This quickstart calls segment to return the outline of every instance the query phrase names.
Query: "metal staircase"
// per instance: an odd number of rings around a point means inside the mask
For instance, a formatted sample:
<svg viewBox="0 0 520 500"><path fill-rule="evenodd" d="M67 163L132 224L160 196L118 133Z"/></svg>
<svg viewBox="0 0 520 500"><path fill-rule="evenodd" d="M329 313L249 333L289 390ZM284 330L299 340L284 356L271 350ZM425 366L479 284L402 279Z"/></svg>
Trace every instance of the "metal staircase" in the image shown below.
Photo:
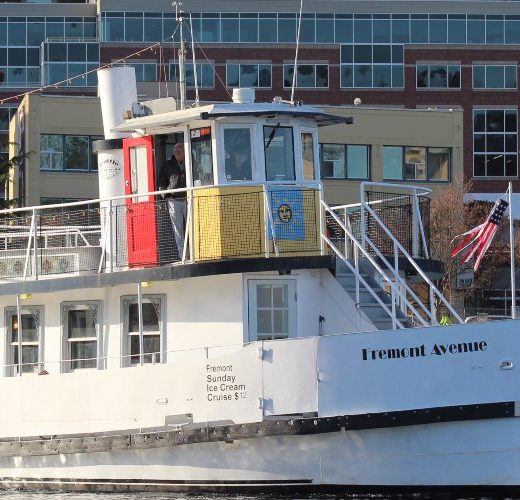
<svg viewBox="0 0 520 500"><path fill-rule="evenodd" d="M336 268L336 279L350 296L351 296L362 315L366 317L377 328L381 330L393 329L393 324L392 319L387 312L367 288L360 286L358 292L356 286L356 276L341 259L337 259ZM360 262L361 275L374 293L385 305L391 312L392 308L391 299L388 294L380 285L376 278L370 274L370 265ZM398 321L406 328L414 327L408 319L400 308L396 308L395 314ZM352 260L350 264L355 264Z"/></svg>
<svg viewBox="0 0 520 500"><path fill-rule="evenodd" d="M464 322L416 261L421 257L429 259L427 228L423 222L423 202L432 190L415 186L368 182L361 182L361 204L331 207L321 200L328 229L322 236L324 243L337 257L336 277L345 290L352 296L360 314L368 318L377 329L392 329L438 325L436 305L440 303L456 322ZM422 281L428 291L427 297L419 297L407 280L403 262L414 271L415 282ZM374 196L374 188L384 188L385 192ZM335 235L329 234L332 226L336 228Z"/></svg>

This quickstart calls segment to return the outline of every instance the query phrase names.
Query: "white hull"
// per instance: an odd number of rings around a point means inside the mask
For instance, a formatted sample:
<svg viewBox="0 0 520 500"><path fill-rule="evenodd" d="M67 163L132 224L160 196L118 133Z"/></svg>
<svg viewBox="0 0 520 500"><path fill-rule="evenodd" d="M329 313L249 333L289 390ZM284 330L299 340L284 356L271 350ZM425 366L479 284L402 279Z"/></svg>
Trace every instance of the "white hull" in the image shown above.
<svg viewBox="0 0 520 500"><path fill-rule="evenodd" d="M0 472L3 487L21 486L82 490L220 490L254 490L285 486L297 490L304 490L323 487L386 487L401 486L414 488L441 487L475 487L520 486L520 420L512 418L421 425L406 427L341 432L304 436L273 437L241 440L230 443L209 443L122 452L88 453L39 457L7 458L0 459Z"/></svg>

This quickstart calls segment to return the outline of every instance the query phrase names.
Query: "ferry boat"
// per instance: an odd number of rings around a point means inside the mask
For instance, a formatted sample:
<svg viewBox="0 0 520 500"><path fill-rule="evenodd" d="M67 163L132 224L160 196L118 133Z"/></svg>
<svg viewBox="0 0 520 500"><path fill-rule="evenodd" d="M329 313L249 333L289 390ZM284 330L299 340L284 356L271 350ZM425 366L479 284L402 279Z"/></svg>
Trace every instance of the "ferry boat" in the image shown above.
<svg viewBox="0 0 520 500"><path fill-rule="evenodd" d="M312 107L286 102L256 103L252 90L237 90L233 102L180 108L172 98L138 104L132 67L99 70L105 139L97 144L101 198L80 203L13 209L0 212L0 306L3 325L0 430L0 486L6 488L99 491L225 491L242 492L286 490L308 492L476 487L518 490L520 483L519 357L520 339L516 322L466 324L436 288L427 235L428 190L420 187L362 182L360 203L331 208L324 199L319 170L317 127L349 121ZM175 145L184 144L186 187L158 190L159 170ZM180 245L170 217L170 199L185 203L185 238ZM246 173L235 179L227 163L239 143L251 164ZM440 327L436 307L442 307L458 324ZM427 294L421 297L412 284L421 282Z"/></svg>

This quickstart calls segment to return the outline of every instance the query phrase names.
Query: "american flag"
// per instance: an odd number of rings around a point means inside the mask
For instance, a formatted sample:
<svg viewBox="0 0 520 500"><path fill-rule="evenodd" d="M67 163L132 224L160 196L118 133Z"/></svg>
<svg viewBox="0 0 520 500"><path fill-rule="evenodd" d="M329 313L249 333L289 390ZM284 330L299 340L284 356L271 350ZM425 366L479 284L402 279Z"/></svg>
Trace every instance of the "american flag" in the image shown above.
<svg viewBox="0 0 520 500"><path fill-rule="evenodd" d="M462 259L462 263L467 263L475 255L474 271L477 270L484 255L490 246L499 224L508 206L508 202L501 198L495 204L489 215L484 223L461 235L465 237L461 243L452 251L451 256L454 257L463 250L469 249Z"/></svg>

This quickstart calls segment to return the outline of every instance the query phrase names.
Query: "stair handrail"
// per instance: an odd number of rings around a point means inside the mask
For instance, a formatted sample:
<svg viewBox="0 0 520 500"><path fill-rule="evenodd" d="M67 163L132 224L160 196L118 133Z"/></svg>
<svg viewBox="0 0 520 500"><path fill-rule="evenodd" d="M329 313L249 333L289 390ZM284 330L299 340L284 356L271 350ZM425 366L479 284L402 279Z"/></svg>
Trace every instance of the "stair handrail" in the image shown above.
<svg viewBox="0 0 520 500"><path fill-rule="evenodd" d="M448 310L457 321L462 324L464 321L433 283L417 264L413 258L395 237L371 207L367 205L366 209L376 221L387 235L388 235L403 255L407 259L417 272L430 287L430 293L432 293L440 299L442 303L446 306ZM433 310L431 314L435 317Z"/></svg>
<svg viewBox="0 0 520 500"><path fill-rule="evenodd" d="M394 183L367 181L360 182L360 214L361 236L362 244L364 245L366 231L365 228L365 207L377 202L368 202L365 200L366 186L381 187L385 189L392 188L410 192L413 197L413 221L418 224L418 232L422 237L422 241L425 252L426 258L429 258L426 238L419 209L418 196L430 196L433 190L423 186L409 185L405 185ZM414 239L412 245L413 252L418 257L419 242ZM385 201L393 200L402 198L402 194L396 193L395 197ZM414 231L411 233L415 236L416 232ZM382 203L382 201L378 200L376 201Z"/></svg>
<svg viewBox="0 0 520 500"><path fill-rule="evenodd" d="M324 209L330 213L334 219L348 236L355 246L365 257L390 286L393 292L397 294L406 304L410 310L414 313L424 326L428 326L428 324L417 311L405 295L404 296L393 281L357 239L349 230L327 203L322 198L321 202ZM343 257L332 243L332 249L339 255L343 262L348 263L347 259ZM326 236L322 234L323 237L327 243L331 244L330 240ZM371 290L371 287L366 288ZM358 279L357 274L356 277Z"/></svg>
<svg viewBox="0 0 520 500"><path fill-rule="evenodd" d="M357 278L355 279L360 281L368 292L375 298L377 302L390 317L392 320L394 325L398 325L401 330L405 328L401 321L397 318L395 314L395 310L391 311L385 303L381 299L372 288L361 275L358 269L349 262L341 253L331 241L327 236L322 234L323 239L338 256L347 266L354 275ZM355 304L359 312L361 313L360 306L359 302ZM368 317L367 319L371 321Z"/></svg>

